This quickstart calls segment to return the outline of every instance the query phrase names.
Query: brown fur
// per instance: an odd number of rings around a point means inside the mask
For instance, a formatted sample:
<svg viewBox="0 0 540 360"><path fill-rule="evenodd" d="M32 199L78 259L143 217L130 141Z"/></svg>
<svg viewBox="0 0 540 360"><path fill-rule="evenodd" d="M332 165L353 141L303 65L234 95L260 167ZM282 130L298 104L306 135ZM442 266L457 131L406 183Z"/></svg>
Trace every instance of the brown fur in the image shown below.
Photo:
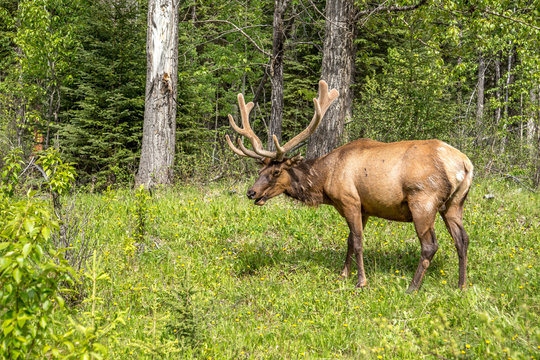
<svg viewBox="0 0 540 360"><path fill-rule="evenodd" d="M420 262L408 291L418 291L425 272L438 248L434 230L434 220L439 211L455 243L459 258L459 288L465 287L468 238L462 223L463 205L472 181L473 166L467 157L456 149L439 140L411 141L383 143L367 139L360 139L347 144L316 160L302 161L297 157L280 161L266 159L259 178L248 191L248 197L255 199L256 205L262 205L269 199L282 193L312 206L323 204L333 205L346 220L350 229L347 253L342 277L349 276L352 253L356 256L358 275L357 287L362 287L367 285L363 263L363 228L370 216L399 221L413 222L422 248Z"/></svg>

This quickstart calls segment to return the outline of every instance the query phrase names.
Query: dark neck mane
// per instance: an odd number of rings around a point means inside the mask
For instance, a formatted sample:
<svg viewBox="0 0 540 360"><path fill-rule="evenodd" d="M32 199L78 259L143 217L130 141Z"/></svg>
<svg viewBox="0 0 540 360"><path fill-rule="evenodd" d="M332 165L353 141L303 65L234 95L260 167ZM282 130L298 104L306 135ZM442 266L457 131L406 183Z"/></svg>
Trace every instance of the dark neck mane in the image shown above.
<svg viewBox="0 0 540 360"><path fill-rule="evenodd" d="M293 168L288 171L291 178L290 188L285 193L285 194L310 206L318 206L324 202L324 198L322 174L313 166L316 160L305 160Z"/></svg>

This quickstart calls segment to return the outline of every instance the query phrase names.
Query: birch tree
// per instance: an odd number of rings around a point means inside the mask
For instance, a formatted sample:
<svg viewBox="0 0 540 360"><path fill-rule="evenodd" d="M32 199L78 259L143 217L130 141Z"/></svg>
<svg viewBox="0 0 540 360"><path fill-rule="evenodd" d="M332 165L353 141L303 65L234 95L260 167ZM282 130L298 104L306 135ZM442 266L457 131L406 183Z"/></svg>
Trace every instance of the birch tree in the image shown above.
<svg viewBox="0 0 540 360"><path fill-rule="evenodd" d="M147 44L147 72L142 147L138 173L136 179L136 186L143 185L149 187L158 184L168 184L172 182L175 150L176 112L177 82L178 58L178 0L149 0L148 13Z"/></svg>
<svg viewBox="0 0 540 360"><path fill-rule="evenodd" d="M478 72L477 95L477 99L476 122L476 128L480 128L482 125L484 114L484 103L485 79L486 65L485 60L483 54L480 54L478 64Z"/></svg>

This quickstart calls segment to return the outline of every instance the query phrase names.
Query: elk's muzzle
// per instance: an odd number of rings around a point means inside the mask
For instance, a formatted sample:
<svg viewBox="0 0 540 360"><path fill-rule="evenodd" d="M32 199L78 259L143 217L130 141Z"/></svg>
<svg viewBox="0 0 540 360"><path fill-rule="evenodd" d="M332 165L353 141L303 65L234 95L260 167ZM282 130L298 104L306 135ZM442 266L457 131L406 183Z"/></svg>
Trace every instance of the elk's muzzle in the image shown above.
<svg viewBox="0 0 540 360"><path fill-rule="evenodd" d="M249 189L246 194L249 199L255 200L255 205L259 205L260 206L264 205L267 199L267 197L263 195L264 196L258 196L256 191L252 189Z"/></svg>

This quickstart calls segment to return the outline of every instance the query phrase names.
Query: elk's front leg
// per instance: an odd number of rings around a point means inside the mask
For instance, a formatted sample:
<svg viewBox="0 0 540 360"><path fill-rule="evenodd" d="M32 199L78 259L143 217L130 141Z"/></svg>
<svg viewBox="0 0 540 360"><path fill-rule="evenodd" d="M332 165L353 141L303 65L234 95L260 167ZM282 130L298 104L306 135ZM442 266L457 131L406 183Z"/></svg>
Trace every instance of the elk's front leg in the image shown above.
<svg viewBox="0 0 540 360"><path fill-rule="evenodd" d="M350 231L348 245L347 257L345 262L344 273L347 269L350 273L350 252L352 251L356 257L358 277L356 287L365 287L367 284L364 268L363 259L363 219L359 208L355 207L344 211L344 217L346 218Z"/></svg>
<svg viewBox="0 0 540 360"><path fill-rule="evenodd" d="M354 252L354 242L353 235L352 231L350 231L348 236L347 245L347 252L344 266L343 270L341 274L341 277L345 278L349 276L350 274L350 269L352 256ZM368 220L369 216L362 214L362 229L365 229L366 224Z"/></svg>

